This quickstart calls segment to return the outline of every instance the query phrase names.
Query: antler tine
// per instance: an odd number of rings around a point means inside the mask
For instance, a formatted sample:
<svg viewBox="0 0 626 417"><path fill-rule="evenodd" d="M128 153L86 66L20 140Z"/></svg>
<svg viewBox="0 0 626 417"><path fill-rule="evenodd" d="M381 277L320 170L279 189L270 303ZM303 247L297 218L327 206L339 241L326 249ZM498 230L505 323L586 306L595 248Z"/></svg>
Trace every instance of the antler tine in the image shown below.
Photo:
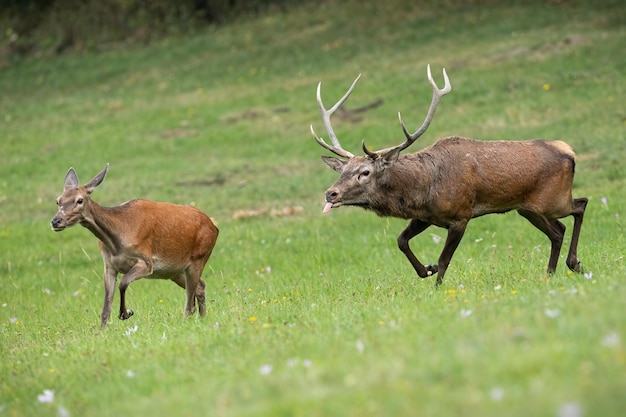
<svg viewBox="0 0 626 417"><path fill-rule="evenodd" d="M321 146L339 156L344 157L349 159L354 157L353 154L343 149L334 132L330 119L333 113L345 102L352 92L361 76L361 74L359 74L354 81L351 86L341 99L337 102L328 110L324 106L321 97L321 82L318 83L317 92L317 99L318 105L322 114L322 119L333 146L328 145L325 141L316 134L312 125L310 126L312 135Z"/></svg>
<svg viewBox="0 0 626 417"><path fill-rule="evenodd" d="M347 151L346 151L339 147L339 148L332 146L328 145L325 141L316 134L314 130L313 125L310 125L310 129L313 136L319 145L328 150L334 153L339 156L349 159L355 156Z"/></svg>
<svg viewBox="0 0 626 417"><path fill-rule="evenodd" d="M427 69L428 78L433 90L433 95L430 107L423 123L415 133L411 134L407 129L402 119L400 112L398 112L398 115L400 123L407 140L393 149L400 151L407 148L409 146L427 130L434 116L440 98L451 91L451 85L447 74L445 68L443 69L444 83L445 81L444 88L439 89L432 76L430 68L428 64Z"/></svg>

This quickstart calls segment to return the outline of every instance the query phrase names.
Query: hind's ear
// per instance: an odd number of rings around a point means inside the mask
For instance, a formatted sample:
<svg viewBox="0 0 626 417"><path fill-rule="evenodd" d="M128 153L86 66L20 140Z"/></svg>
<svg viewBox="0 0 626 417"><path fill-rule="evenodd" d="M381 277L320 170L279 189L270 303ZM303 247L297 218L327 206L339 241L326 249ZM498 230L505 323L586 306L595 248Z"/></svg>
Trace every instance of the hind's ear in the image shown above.
<svg viewBox="0 0 626 417"><path fill-rule="evenodd" d="M79 183L79 181L75 171L73 167L71 167L68 171L65 178L64 183L64 190L72 189L78 187Z"/></svg>
<svg viewBox="0 0 626 417"><path fill-rule="evenodd" d="M101 184L105 177L108 170L109 164L107 163L102 171L95 176L90 182L85 185L86 190L88 194L91 194L97 186Z"/></svg>
<svg viewBox="0 0 626 417"><path fill-rule="evenodd" d="M322 156L322 160L330 167L336 171L340 173L341 173L347 162L347 161L343 160L333 157L326 156Z"/></svg>

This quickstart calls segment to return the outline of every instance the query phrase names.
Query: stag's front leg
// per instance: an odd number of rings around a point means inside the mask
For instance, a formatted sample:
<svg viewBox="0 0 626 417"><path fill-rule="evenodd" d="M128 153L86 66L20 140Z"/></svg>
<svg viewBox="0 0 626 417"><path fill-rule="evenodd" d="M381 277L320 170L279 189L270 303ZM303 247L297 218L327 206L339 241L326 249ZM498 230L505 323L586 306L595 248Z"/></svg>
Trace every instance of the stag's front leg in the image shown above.
<svg viewBox="0 0 626 417"><path fill-rule="evenodd" d="M411 250L409 246L409 240L428 228L432 224L417 219L413 219L402 233L398 236L398 247L405 255L415 270L419 277L424 278L428 277L438 272L438 265L423 265L417 258Z"/></svg>
<svg viewBox="0 0 626 417"><path fill-rule="evenodd" d="M125 294L126 290L131 283L136 280L151 274L152 272L152 267L142 260L139 260L122 278L119 283L120 299L120 306L119 317L121 320L125 320L131 317L135 313L131 310L126 308L125 299Z"/></svg>
<svg viewBox="0 0 626 417"><path fill-rule="evenodd" d="M438 262L438 274L436 284L437 287L441 284L450 261L463 236L467 226L467 221L461 221L453 224L449 226L446 241Z"/></svg>

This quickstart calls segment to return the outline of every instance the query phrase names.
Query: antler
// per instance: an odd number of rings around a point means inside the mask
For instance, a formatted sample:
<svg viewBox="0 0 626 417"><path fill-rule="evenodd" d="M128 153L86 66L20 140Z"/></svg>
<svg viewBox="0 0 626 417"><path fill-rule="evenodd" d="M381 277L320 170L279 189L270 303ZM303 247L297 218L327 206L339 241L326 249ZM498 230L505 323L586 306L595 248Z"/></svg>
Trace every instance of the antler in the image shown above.
<svg viewBox="0 0 626 417"><path fill-rule="evenodd" d="M397 113L404 133L407 139L402 144L376 152L369 151L363 142L363 148L366 154L370 156L374 156L393 151L396 152L400 152L408 147L427 130L434 116L440 98L451 91L451 85L447 74L445 68L443 69L443 73L445 84L443 89L439 89L432 77L430 67L428 64L427 69L427 73L428 79L432 87L433 93L431 104L426 117L424 121L418 130L412 134L409 133L402 119L400 112Z"/></svg>
<svg viewBox="0 0 626 417"><path fill-rule="evenodd" d="M324 148L334 153L339 156L350 159L354 157L353 154L343 149L334 132L330 119L332 115L347 99L350 95L356 84L362 75L360 73L354 81L349 89L341 99L333 106L327 110L322 103L321 94L321 82L318 83L317 92L317 100L322 116L323 121L328 134L332 142L333 146L329 145L315 133L312 125L310 126L311 132L317 142Z"/></svg>

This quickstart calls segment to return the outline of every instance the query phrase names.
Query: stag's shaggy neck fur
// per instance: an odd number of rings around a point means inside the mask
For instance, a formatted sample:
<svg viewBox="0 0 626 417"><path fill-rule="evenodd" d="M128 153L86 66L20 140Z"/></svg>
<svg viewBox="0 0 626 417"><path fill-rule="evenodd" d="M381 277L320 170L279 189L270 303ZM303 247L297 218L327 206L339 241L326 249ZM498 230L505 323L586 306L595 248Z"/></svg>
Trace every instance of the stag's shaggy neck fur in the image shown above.
<svg viewBox="0 0 626 417"><path fill-rule="evenodd" d="M380 192L369 194L370 204L366 208L371 210L380 216L408 219L420 217L424 214L426 204L431 193L430 187L435 176L436 166L432 157L427 151L413 154L403 155L394 163L387 167L381 172L376 180Z"/></svg>

